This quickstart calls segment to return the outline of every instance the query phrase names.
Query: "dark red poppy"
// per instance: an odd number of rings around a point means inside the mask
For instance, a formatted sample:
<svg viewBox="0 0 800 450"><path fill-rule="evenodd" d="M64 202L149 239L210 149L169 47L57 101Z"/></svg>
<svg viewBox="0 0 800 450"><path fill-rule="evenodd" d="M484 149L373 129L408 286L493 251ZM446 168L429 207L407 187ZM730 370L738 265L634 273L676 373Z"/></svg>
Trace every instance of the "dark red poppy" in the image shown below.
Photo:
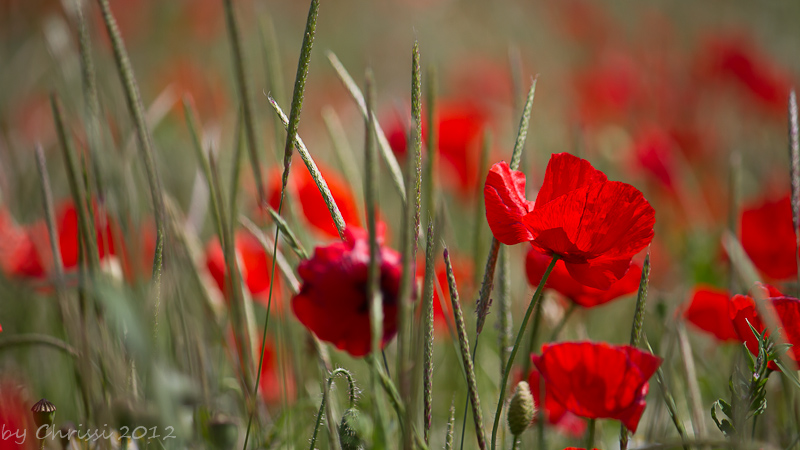
<svg viewBox="0 0 800 450"><path fill-rule="evenodd" d="M528 381L534 400L539 412L534 420L539 420L543 411L547 422L561 432L574 437L579 437L583 435L587 427L585 421L574 414L568 411L559 403L546 393L546 387L544 387L545 392L544 409L541 408L542 402L540 402L542 385L543 381L540 373L536 370L532 370L528 377Z"/></svg>
<svg viewBox="0 0 800 450"><path fill-rule="evenodd" d="M738 336L733 324L728 315L730 300L730 296L727 291L718 289L708 286L697 286L694 290L689 306L683 313L684 318L698 329L714 336L721 341L739 340Z"/></svg>
<svg viewBox="0 0 800 450"><path fill-rule="evenodd" d="M554 344L544 344L541 355L532 355L532 360L545 379L547 394L567 410L581 417L592 419L603 418L618 419L634 434L646 405L645 400L649 387L648 379L654 374L662 362L661 358L629 346L615 346L605 343L583 342L566 342Z"/></svg>
<svg viewBox="0 0 800 450"><path fill-rule="evenodd" d="M299 263L298 273L302 281L301 291L292 299L292 308L299 321L320 339L329 342L356 357L364 356L371 351L371 333L369 313L369 300L367 295L369 252L369 243L366 231L353 227L347 227L344 241L316 248L312 257ZM391 340L397 331L397 300L402 270L399 253L382 245L381 237L380 256L380 288L382 295L384 316L382 346Z"/></svg>
<svg viewBox="0 0 800 450"><path fill-rule="evenodd" d="M796 251L796 238L792 223L791 197L788 195L776 201L765 199L761 203L747 207L742 213L740 224L742 246L758 269L771 279L780 280L792 277L797 274Z"/></svg>
<svg viewBox="0 0 800 450"><path fill-rule="evenodd" d="M641 267L633 262L626 274L619 280L611 285L608 290L602 290L582 285L571 276L565 266L563 261L558 261L548 278L545 287L555 290L575 303L585 308L589 308L607 303L618 298L637 291L641 280ZM533 286L537 286L550 263L550 258L534 249L530 249L526 258L526 272L529 283Z"/></svg>
<svg viewBox="0 0 800 450"><path fill-rule="evenodd" d="M569 274L581 284L599 289L607 289L627 273L632 257L652 242L655 212L639 191L628 184L608 180L602 172L593 168L589 162L566 153L552 154L547 167L543 184L535 203L525 200L525 174L510 169L507 163L501 162L493 165L487 177L484 192L487 220L496 238L507 246L530 240L534 248L546 255L557 255L561 257Z"/></svg>
<svg viewBox="0 0 800 450"><path fill-rule="evenodd" d="M762 295L766 299L766 303L781 327L780 332L784 340L793 346L786 354L796 362L800 361L800 304L800 300L786 296L772 286L759 284L754 288L760 290ZM731 299L729 307L729 316L739 338L753 354L758 354L758 341L750 328L750 324L759 334L767 328L758 311L754 298L749 295L736 295ZM776 364L770 363L769 367L773 370L779 370ZM770 335L769 330L766 335Z"/></svg>
<svg viewBox="0 0 800 450"><path fill-rule="evenodd" d="M316 184L305 166L301 166L292 171L287 187L288 194L299 200L303 216L314 229L329 237L339 237L337 229L322 196ZM318 167L323 176L344 220L347 225L362 226L355 197L347 182L333 170L320 165ZM270 173L270 193L268 199L271 207L277 211L280 201L280 192L282 181L282 171L273 169Z"/></svg>
<svg viewBox="0 0 800 450"><path fill-rule="evenodd" d="M272 259L267 255L258 239L248 231L240 230L235 233L234 241L243 281L253 299L266 307L269 302L269 294ZM226 287L227 273L224 252L217 237L207 244L206 253L206 265L220 290L227 296L228 292ZM280 308L280 292L277 282L273 292L272 303L273 307Z"/></svg>

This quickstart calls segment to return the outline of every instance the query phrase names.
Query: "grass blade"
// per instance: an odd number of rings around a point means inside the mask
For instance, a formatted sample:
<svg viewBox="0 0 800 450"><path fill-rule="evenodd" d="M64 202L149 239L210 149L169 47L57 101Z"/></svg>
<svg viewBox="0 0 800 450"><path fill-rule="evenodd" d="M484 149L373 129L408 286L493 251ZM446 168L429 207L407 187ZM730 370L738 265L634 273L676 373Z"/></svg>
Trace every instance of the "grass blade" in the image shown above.
<svg viewBox="0 0 800 450"><path fill-rule="evenodd" d="M393 152L386 136L376 118L373 111L371 119L374 123L375 133L382 155L388 166L393 183L404 204L406 201L406 190L401 169ZM367 120L367 106L363 95L355 82L335 54L329 51L327 54L330 62L342 82L358 106L363 115Z"/></svg>

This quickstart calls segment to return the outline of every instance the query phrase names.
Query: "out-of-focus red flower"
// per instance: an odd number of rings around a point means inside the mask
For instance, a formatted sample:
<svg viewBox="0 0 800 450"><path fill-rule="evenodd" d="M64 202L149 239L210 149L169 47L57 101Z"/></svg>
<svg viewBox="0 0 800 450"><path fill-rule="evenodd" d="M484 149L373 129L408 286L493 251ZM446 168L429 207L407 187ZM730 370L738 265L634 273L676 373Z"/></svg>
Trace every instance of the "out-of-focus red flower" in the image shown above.
<svg viewBox="0 0 800 450"><path fill-rule="evenodd" d="M748 207L742 212L740 224L742 246L757 268L771 279L780 280L795 276L797 272L796 251L796 237L793 229L791 201L788 195L776 201L765 199L759 204Z"/></svg>
<svg viewBox="0 0 800 450"><path fill-rule="evenodd" d="M604 304L623 296L637 291L641 280L642 269L638 264L632 263L626 274L619 280L611 285L608 290L602 290L582 285L571 276L565 266L563 261L558 261L547 280L545 287L555 290L575 303L585 308L590 308ZM526 258L526 272L529 283L537 287L550 262L550 258L534 249L530 249Z"/></svg>
<svg viewBox="0 0 800 450"><path fill-rule="evenodd" d="M287 194L291 195L299 200L303 216L313 228L328 237L339 237L338 231L322 196L316 184L305 166L302 163L292 171L287 186ZM319 169L328 186L346 225L360 227L361 225L356 199L348 183L333 170L318 164ZM279 206L282 180L282 168L270 171L268 203L276 212Z"/></svg>
<svg viewBox="0 0 800 450"><path fill-rule="evenodd" d="M435 275L433 295L434 329L437 336L448 336L448 322L453 325L454 321L445 263L441 261L435 265ZM474 287L473 279L474 269L472 260L451 251L450 256L454 274L458 287L459 296L461 301L472 298ZM421 260L417 267L417 277L419 282L423 281L425 265ZM445 298L441 299L436 285L437 281Z"/></svg>
<svg viewBox="0 0 800 450"><path fill-rule="evenodd" d="M272 261L257 238L247 231L241 229L235 233L234 241L239 267L244 283L254 300L260 303L266 308L269 303L269 292ZM206 250L206 265L220 290L227 296L227 273L224 252L218 239L216 237L208 243ZM276 282L273 292L272 305L276 308L280 308L280 294L279 283Z"/></svg>
<svg viewBox="0 0 800 450"><path fill-rule="evenodd" d="M632 111L642 91L642 75L630 56L621 52L605 52L593 65L587 68L576 77L575 87L578 98L578 112L581 123L589 125L595 125L608 122L616 122L623 121Z"/></svg>
<svg viewBox="0 0 800 450"><path fill-rule="evenodd" d="M722 341L739 340L738 335L728 314L730 300L730 296L727 291L713 288L709 286L697 286L694 290L689 306L683 313L684 318L690 323L700 330L715 336L718 340Z"/></svg>
<svg viewBox="0 0 800 450"><path fill-rule="evenodd" d="M28 400L13 383L7 380L2 380L0 383L0 429L6 434L0 437L0 450L18 450L34 448L32 443L35 439L26 439L25 436L30 437L29 429L32 425L29 419L30 414L29 409L30 408Z"/></svg>
<svg viewBox="0 0 800 450"><path fill-rule="evenodd" d="M753 289L759 289L763 296L767 299L765 303L782 327L780 331L784 339L793 346L786 354L796 362L800 361L800 315L800 300L784 295L773 286L759 284ZM755 299L748 295L736 295L730 300L729 315L739 339L746 344L751 353L758 355L758 342L748 323L759 333L763 332L766 327L756 307ZM779 370L778 366L771 361L769 367L773 370ZM768 331L765 335L769 336L772 332Z"/></svg>
<svg viewBox="0 0 800 450"><path fill-rule="evenodd" d="M661 358L629 346L615 346L605 343L583 342L567 342L555 344L544 344L541 355L532 355L532 360L545 379L547 394L567 410L579 416L592 419L603 418L618 419L634 434L646 405L645 398L649 388L648 380L655 372L662 362Z"/></svg>
<svg viewBox="0 0 800 450"><path fill-rule="evenodd" d="M299 321L320 339L331 343L355 357L365 356L371 351L368 287L369 242L366 230L348 226L345 241L316 248L312 257L300 263L298 273L303 282L300 292L292 299L292 308ZM380 238L380 288L382 295L384 319L383 326L382 347L397 333L397 300L402 270L399 253L383 245Z"/></svg>
<svg viewBox="0 0 800 450"><path fill-rule="evenodd" d="M262 397L267 404L280 404L284 393L284 388L279 371L274 343L268 339L264 347L262 368L259 383L259 389ZM296 388L294 384L294 378L291 376L286 376L286 400L290 402L294 400L296 395Z"/></svg>
<svg viewBox="0 0 800 450"><path fill-rule="evenodd" d="M707 40L701 48L696 61L696 71L699 77L710 82L725 81L733 82L740 87L747 93L754 103L777 115L785 116L786 106L791 84L791 80L785 69L776 64L765 54L747 37L735 34L721 35L717 34Z"/></svg>
<svg viewBox="0 0 800 450"><path fill-rule="evenodd" d="M564 434L575 437L579 437L583 435L586 429L586 422L574 414L566 410L560 403L556 402L552 396L548 396L546 386L540 373L533 369L528 376L528 382L536 405L539 412L534 420L539 420L543 413L548 423ZM544 410L541 406L541 401L542 387L545 391Z"/></svg>
<svg viewBox="0 0 800 450"><path fill-rule="evenodd" d="M8 210L0 209L0 268L8 277L37 277L43 275L43 270L37 253L36 248L29 235L24 229L16 225Z"/></svg>
<svg viewBox="0 0 800 450"><path fill-rule="evenodd" d="M543 184L534 203L525 199L525 176L520 172L511 170L506 162L495 163L488 174L484 190L487 220L494 235L499 241L507 245L530 241L534 248L543 254L560 256L569 274L581 284L599 289L607 289L628 271L632 257L652 242L655 212L640 191L623 182L608 181L604 173L593 168L589 162L566 153L552 155L547 167Z"/></svg>
<svg viewBox="0 0 800 450"><path fill-rule="evenodd" d="M442 162L438 168L445 174L440 177L443 183L466 197L474 196L475 186L478 181L478 177L483 131L488 124L488 115L484 110L471 101L455 100L437 103L436 118L438 141L438 154ZM387 137L394 153L400 156L405 156L407 149L406 128L400 121L396 121L394 126L387 129ZM427 120L423 117L423 139L427 139L429 133L427 129Z"/></svg>
<svg viewBox="0 0 800 450"><path fill-rule="evenodd" d="M668 132L656 127L652 127L643 130L637 135L633 143L633 153L639 167L645 171L650 177L657 181L665 188L669 190L673 189L674 179L673 181L674 170L673 153L676 149L673 139Z"/></svg>

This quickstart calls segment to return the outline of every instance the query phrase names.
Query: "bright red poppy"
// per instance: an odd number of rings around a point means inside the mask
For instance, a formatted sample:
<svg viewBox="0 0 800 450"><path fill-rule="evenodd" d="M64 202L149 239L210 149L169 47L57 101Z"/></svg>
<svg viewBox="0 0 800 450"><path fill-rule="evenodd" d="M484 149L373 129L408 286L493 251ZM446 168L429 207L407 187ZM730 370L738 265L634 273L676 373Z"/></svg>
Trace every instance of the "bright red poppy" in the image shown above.
<svg viewBox="0 0 800 450"><path fill-rule="evenodd" d="M627 273L632 257L652 242L655 212L640 192L632 186L621 182L608 181L604 173L593 168L589 162L566 153L552 154L547 167L543 184L534 203L525 198L525 174L511 170L506 162L495 163L488 174L484 190L487 220L496 238L508 246L529 240L536 250L546 255L557 255L561 257L569 274L581 284L599 289L607 289Z"/></svg>
<svg viewBox="0 0 800 450"><path fill-rule="evenodd" d="M345 232L346 240L316 248L312 257L299 263L298 273L303 282L300 291L292 300L292 308L299 321L320 339L331 343L355 357L365 356L371 349L371 333L369 313L369 300L367 294L369 255L369 244L367 231L349 226ZM382 346L392 339L397 331L397 300L402 270L399 253L382 245L382 234L379 226L380 246L380 288L382 295L384 316Z"/></svg>
<svg viewBox="0 0 800 450"><path fill-rule="evenodd" d="M791 200L789 194L775 201L771 200L764 200L759 204L748 207L742 212L740 224L742 246L758 269L771 279L780 280L792 277L797 274L796 249L796 237L793 229L792 218Z"/></svg>
<svg viewBox="0 0 800 450"><path fill-rule="evenodd" d="M31 402L25 397L15 383L8 380L2 380L0 383L0 431L3 431L4 435L0 436L0 450L15 450L30 449L34 448L32 443L36 439L26 439L25 436L30 437L29 428L32 424L29 420L30 413L29 410Z"/></svg>
<svg viewBox="0 0 800 450"><path fill-rule="evenodd" d="M688 308L684 311L683 315L686 320L698 329L714 336L721 341L739 340L738 335L728 315L730 300L730 294L725 290L700 285L695 288Z"/></svg>
<svg viewBox="0 0 800 450"><path fill-rule="evenodd" d="M292 402L296 395L296 388L291 373L287 371L286 378L285 395L284 392L284 386L277 358L275 346L272 340L268 339L264 348L263 360L261 374L259 381L259 390L262 397L266 403L276 405L282 403L284 395L286 401Z"/></svg>
<svg viewBox="0 0 800 450"><path fill-rule="evenodd" d="M559 403L554 400L552 396L548 396L545 387L544 414L548 423L564 434L575 437L579 437L583 435L587 427L586 422L574 414L568 411ZM528 381L534 400L539 412L534 420L539 420L542 412L541 391L543 381L540 373L536 370L532 370L528 377Z"/></svg>
<svg viewBox="0 0 800 450"><path fill-rule="evenodd" d="M440 260L435 267L435 275L433 295L434 329L437 336L449 336L448 329L448 322L454 325L454 321L446 269L444 262ZM454 275L458 285L459 295L462 302L471 298L475 287L473 281L474 270L472 260L456 253L450 253ZM423 283L425 267L424 261L420 261L417 267L417 275L418 283ZM440 297L437 282L444 297Z"/></svg>
<svg viewBox="0 0 800 450"><path fill-rule="evenodd" d="M479 168L483 131L488 126L488 115L485 110L473 102L466 100L445 100L437 104L437 122L438 144L437 149L442 161L439 167L446 174L440 178L445 185L454 189L465 197L473 197L475 192L475 187L479 180ZM400 156L405 155L407 150L407 126L397 120L394 126L388 129L387 137L394 153ZM427 120L423 117L423 139L427 139L428 134L427 125Z"/></svg>
<svg viewBox="0 0 800 450"><path fill-rule="evenodd" d="M767 299L765 304L768 305L781 327L780 332L784 340L793 346L786 354L796 362L800 361L800 309L800 300L786 296L772 286L759 284L754 288L761 290L763 297ZM729 316L739 338L754 355L758 354L758 341L750 328L751 324L759 333L764 331L766 327L758 311L754 298L749 295L736 295L731 299L729 307ZM771 362L768 366L773 370L779 370L777 365ZM768 337L770 332L765 333Z"/></svg>
<svg viewBox="0 0 800 450"><path fill-rule="evenodd" d="M267 254L258 239L249 232L244 230L238 230L234 238L236 251L244 283L253 299L266 307L269 302L269 294L272 260ZM224 252L217 237L209 242L206 249L206 264L219 289L227 296L228 292L226 287L227 273ZM272 303L273 307L280 308L280 291L277 282L273 292Z"/></svg>
<svg viewBox="0 0 800 450"><path fill-rule="evenodd" d="M648 379L654 374L662 362L661 358L629 346L614 346L606 343L584 342L566 342L554 344L544 344L541 355L532 355L532 360L545 379L547 394L567 410L581 417L592 419L603 418L617 419L634 434L646 405L645 399L649 389Z"/></svg>
<svg viewBox="0 0 800 450"><path fill-rule="evenodd" d="M287 187L287 193L298 200L300 205L303 216L312 228L329 237L339 237L337 229L322 196L316 184L305 166L301 162L301 166L292 171ZM320 171L328 186L346 225L360 227L361 223L356 199L346 180L345 180L334 171L318 164ZM280 192L282 181L282 170L277 169L270 172L270 193L268 199L270 206L277 211L280 200Z"/></svg>
<svg viewBox="0 0 800 450"><path fill-rule="evenodd" d="M565 266L564 261L559 260L549 276L544 287L552 289L571 300L578 305L587 308L601 305L637 291L641 280L641 268L637 263L632 263L629 270L621 279L614 283L606 291L582 285L571 276ZM534 249L530 249L526 258L526 272L529 283L533 286L537 286L550 263L550 258Z"/></svg>

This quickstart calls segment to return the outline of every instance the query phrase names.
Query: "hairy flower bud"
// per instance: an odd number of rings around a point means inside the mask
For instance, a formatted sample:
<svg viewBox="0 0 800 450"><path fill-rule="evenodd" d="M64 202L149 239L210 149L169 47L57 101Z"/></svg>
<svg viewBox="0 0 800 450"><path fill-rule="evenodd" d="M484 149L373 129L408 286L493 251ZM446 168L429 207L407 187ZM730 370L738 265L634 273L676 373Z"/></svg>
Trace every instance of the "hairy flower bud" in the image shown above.
<svg viewBox="0 0 800 450"><path fill-rule="evenodd" d="M362 428L360 423L361 419L361 413L355 408L350 408L344 412L339 429L339 434L342 450L361 450L365 447L360 436L359 430Z"/></svg>
<svg viewBox="0 0 800 450"><path fill-rule="evenodd" d="M515 436L521 435L530 425L536 414L536 408L530 388L527 382L521 380L517 385L509 406L507 418L508 423L511 433Z"/></svg>

